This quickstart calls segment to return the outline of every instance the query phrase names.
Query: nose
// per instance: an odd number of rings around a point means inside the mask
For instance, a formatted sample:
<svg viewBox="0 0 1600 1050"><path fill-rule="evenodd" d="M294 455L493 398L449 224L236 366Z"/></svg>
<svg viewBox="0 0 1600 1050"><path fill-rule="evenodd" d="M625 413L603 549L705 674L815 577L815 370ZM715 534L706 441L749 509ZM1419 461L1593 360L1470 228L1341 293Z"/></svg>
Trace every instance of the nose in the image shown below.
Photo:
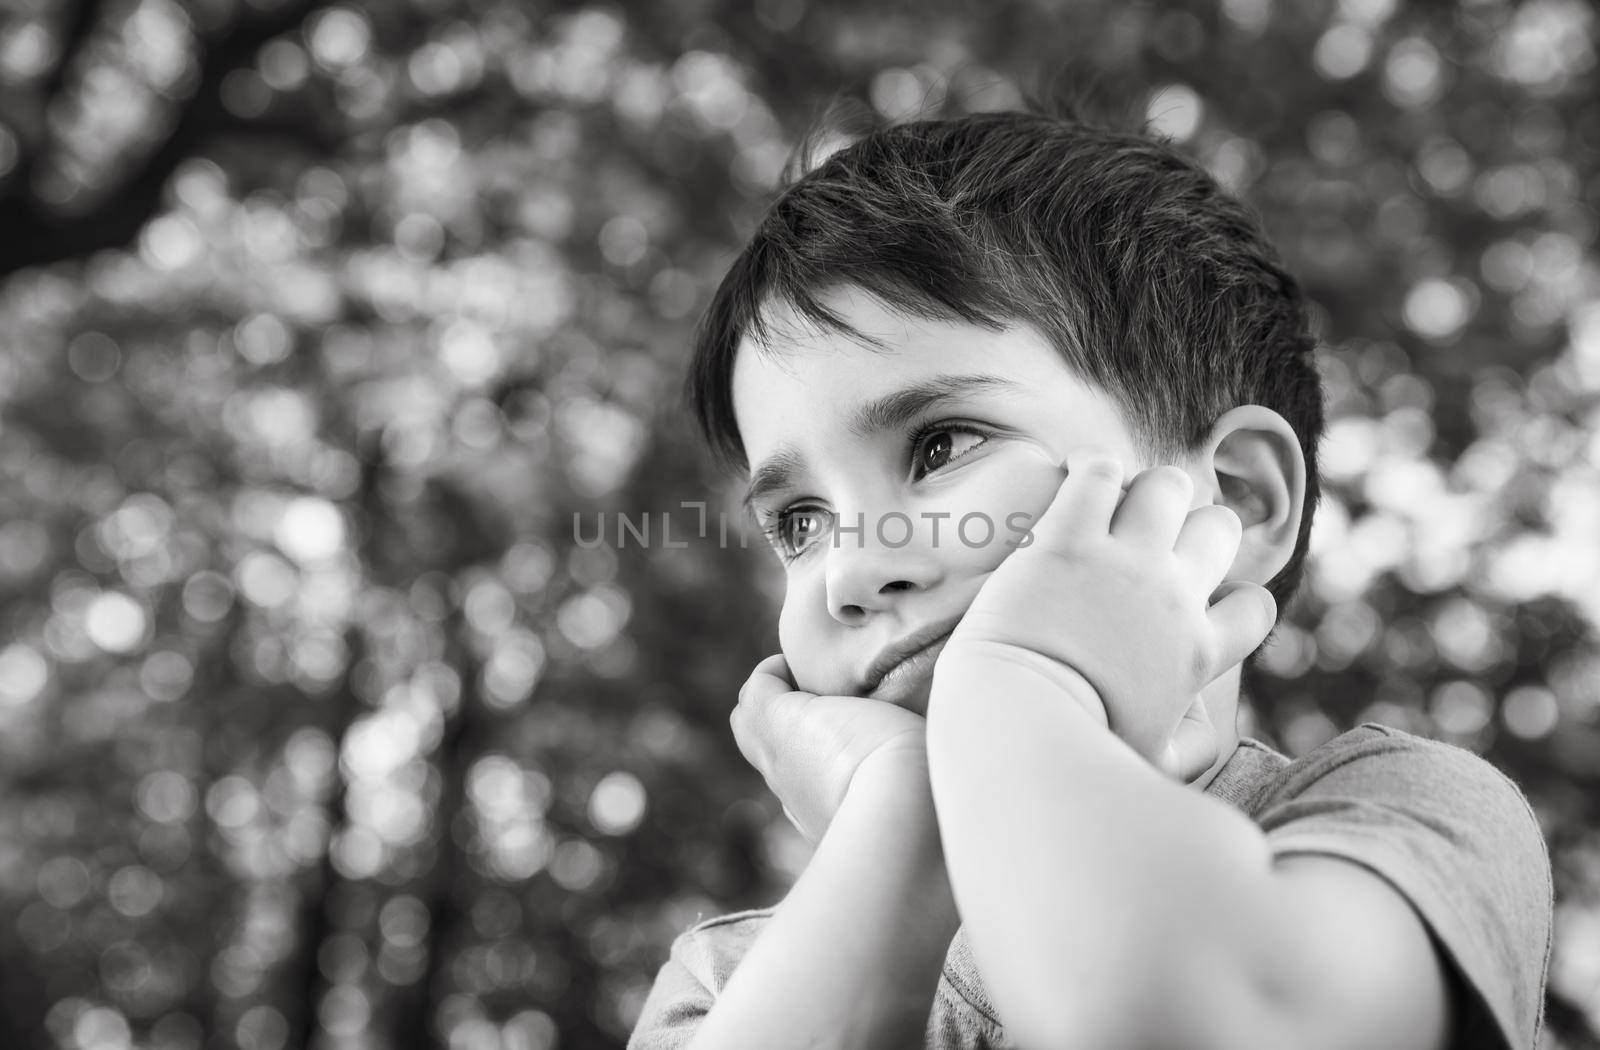
<svg viewBox="0 0 1600 1050"><path fill-rule="evenodd" d="M825 573L828 609L834 620L849 626L859 625L873 612L888 609L905 593L927 590L937 584L942 571L935 552L912 531L903 543L895 544L906 530L886 527L887 537L880 535L869 523L857 533L842 532L826 553L828 561Z"/></svg>

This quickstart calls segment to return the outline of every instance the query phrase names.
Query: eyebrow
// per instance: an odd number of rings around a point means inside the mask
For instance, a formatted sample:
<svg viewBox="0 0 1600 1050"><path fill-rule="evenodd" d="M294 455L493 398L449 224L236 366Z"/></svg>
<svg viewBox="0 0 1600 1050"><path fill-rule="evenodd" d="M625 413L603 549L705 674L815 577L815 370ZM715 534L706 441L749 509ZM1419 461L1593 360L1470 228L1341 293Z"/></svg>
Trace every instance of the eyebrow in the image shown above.
<svg viewBox="0 0 1600 1050"><path fill-rule="evenodd" d="M851 433L863 437L900 428L933 407L981 391L997 389L1016 389L1018 384L999 376L976 373L972 374L941 374L863 403L855 410L847 426ZM764 497L791 484L795 476L803 472L805 464L803 456L791 445L782 445L773 454L752 470L750 481L741 502L746 512L753 512L755 503Z"/></svg>

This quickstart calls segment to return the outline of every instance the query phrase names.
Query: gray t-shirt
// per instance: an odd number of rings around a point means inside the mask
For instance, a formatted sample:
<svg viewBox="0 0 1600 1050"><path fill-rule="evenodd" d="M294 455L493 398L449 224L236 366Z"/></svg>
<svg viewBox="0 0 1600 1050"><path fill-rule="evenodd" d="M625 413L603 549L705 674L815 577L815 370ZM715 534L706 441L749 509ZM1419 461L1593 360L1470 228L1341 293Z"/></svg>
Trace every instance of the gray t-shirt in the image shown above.
<svg viewBox="0 0 1600 1050"><path fill-rule="evenodd" d="M1275 855L1328 854L1360 863L1391 882L1414 907L1451 964L1460 1010L1452 1050L1533 1049L1542 1023L1543 991L1550 946L1552 900L1549 859L1538 823L1519 789L1494 767L1466 750L1376 724L1364 724L1294 761L1246 737L1205 791L1243 810L1264 830ZM628 1050L669 1050L685 1046L774 910L769 907L701 921L674 940L628 1043ZM997 1013L987 993L962 928L951 943L933 1001L925 1042L926 1050L976 1050L1007 1045Z"/></svg>

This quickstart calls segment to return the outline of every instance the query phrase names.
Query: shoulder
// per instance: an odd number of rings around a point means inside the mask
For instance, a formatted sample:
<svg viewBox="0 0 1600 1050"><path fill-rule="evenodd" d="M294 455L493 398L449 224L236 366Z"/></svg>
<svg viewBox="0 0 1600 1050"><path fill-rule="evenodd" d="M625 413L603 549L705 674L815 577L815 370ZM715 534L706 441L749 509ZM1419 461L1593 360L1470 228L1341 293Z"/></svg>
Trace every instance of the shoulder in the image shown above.
<svg viewBox="0 0 1600 1050"><path fill-rule="evenodd" d="M1263 812L1308 796L1325 804L1337 798L1352 806L1365 803L1367 814L1376 817L1386 809L1427 810L1456 814L1461 824L1455 830L1477 828L1480 835L1516 837L1543 857L1543 838L1537 818L1525 796L1513 781L1491 763L1463 748L1376 723L1366 723L1339 735L1279 769L1257 799Z"/></svg>
<svg viewBox="0 0 1600 1050"><path fill-rule="evenodd" d="M670 958L679 962L702 984L712 992L719 994L738 962L753 943L775 911L772 907L740 911L701 920L676 937L671 947Z"/></svg>
<svg viewBox="0 0 1600 1050"><path fill-rule="evenodd" d="M1259 795L1254 819L1265 830L1275 858L1305 853L1340 858L1376 874L1398 892L1423 921L1473 1003L1482 1029L1501 1037L1469 1045L1530 1046L1538 1029L1550 946L1552 905L1550 864L1540 823L1520 788L1492 764L1466 749L1378 724L1365 724L1338 736L1281 768Z"/></svg>
<svg viewBox="0 0 1600 1050"><path fill-rule="evenodd" d="M659 970L640 1011L628 1043L629 1050L674 1050L685 1045L728 981L743 956L773 913L772 907L735 912L698 921L673 939L667 958Z"/></svg>
<svg viewBox="0 0 1600 1050"><path fill-rule="evenodd" d="M1550 864L1542 828L1525 795L1510 778L1488 761L1466 749L1370 722L1342 734L1282 768L1260 795L1255 816L1279 855L1297 848L1307 852L1334 852L1366 859L1384 858L1387 867L1403 868L1406 880L1428 882L1428 889L1454 896L1472 888L1474 880L1505 909L1519 909L1529 923L1547 917L1551 898ZM1471 865L1468 879L1460 865Z"/></svg>

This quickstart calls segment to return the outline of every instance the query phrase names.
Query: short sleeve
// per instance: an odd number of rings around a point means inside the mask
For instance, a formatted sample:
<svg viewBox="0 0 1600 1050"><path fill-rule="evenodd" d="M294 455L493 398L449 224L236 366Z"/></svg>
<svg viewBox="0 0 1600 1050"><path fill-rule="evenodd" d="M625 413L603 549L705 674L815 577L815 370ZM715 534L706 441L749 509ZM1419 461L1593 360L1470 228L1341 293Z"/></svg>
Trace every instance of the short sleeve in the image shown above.
<svg viewBox="0 0 1600 1050"><path fill-rule="evenodd" d="M688 1045L736 967L772 913L772 909L756 909L713 918L697 924L675 938L647 996L627 1044L627 1050L677 1050Z"/></svg>
<svg viewBox="0 0 1600 1050"><path fill-rule="evenodd" d="M1549 860L1540 827L1521 791L1492 765L1466 750L1371 723L1346 733L1295 762L1255 812L1275 856L1309 853L1340 856L1374 871L1397 889L1420 915L1453 970L1454 982L1464 999L1452 1050L1532 1050L1538 1040L1550 946L1552 898Z"/></svg>

